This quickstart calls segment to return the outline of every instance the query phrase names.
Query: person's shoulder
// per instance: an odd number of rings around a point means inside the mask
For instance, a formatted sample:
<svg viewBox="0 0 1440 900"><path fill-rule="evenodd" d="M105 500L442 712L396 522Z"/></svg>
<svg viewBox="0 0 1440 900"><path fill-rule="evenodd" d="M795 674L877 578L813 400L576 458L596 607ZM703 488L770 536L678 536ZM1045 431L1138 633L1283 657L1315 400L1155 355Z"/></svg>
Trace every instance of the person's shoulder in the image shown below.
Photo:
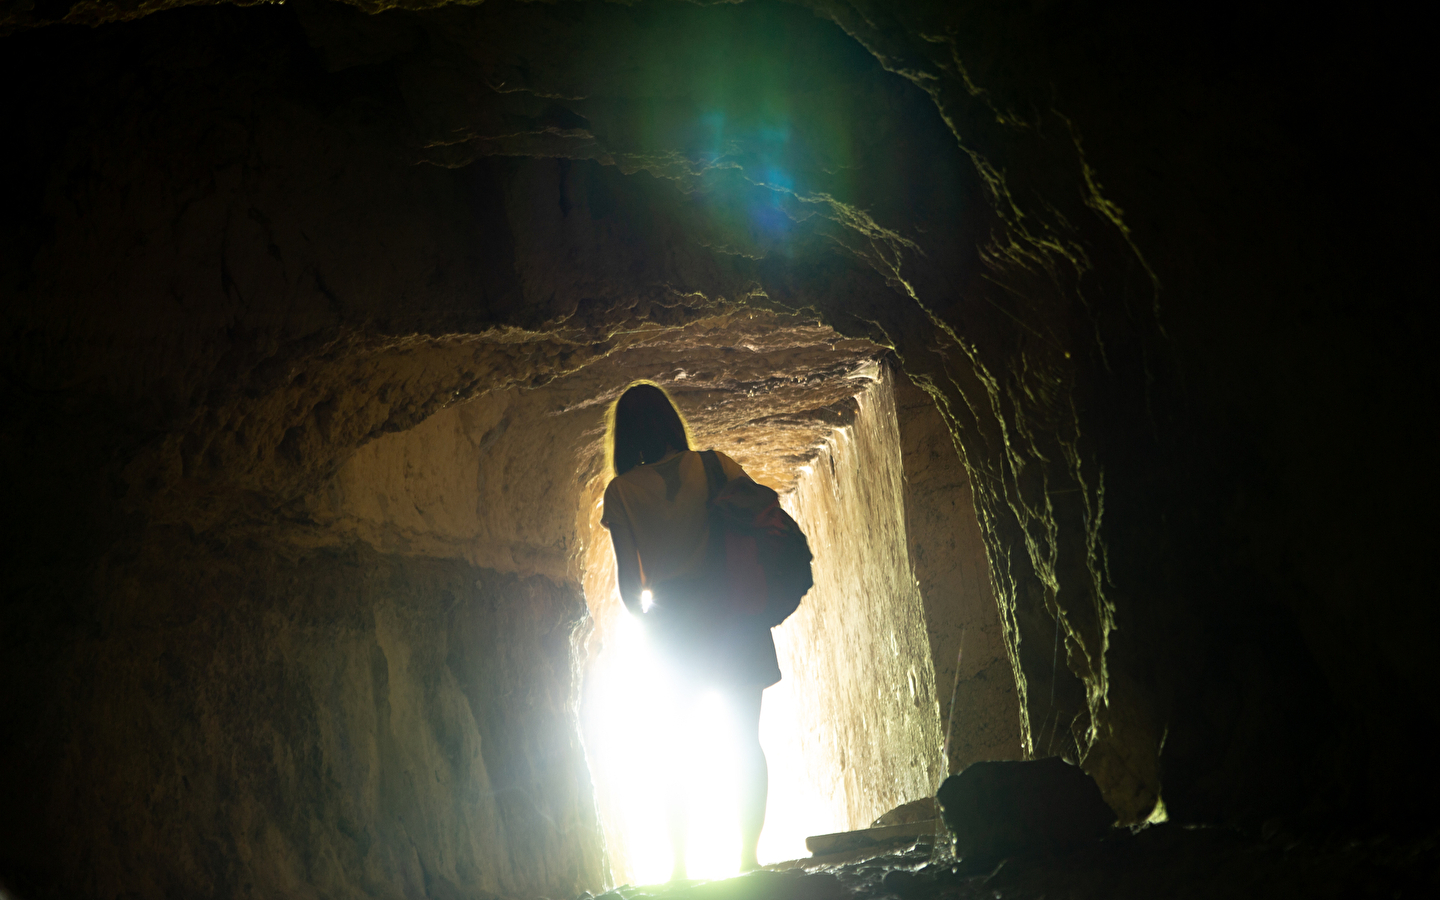
<svg viewBox="0 0 1440 900"><path fill-rule="evenodd" d="M626 476L632 474L628 472L623 475L617 476L611 479L603 491L603 499L606 504L619 504L622 493L633 488Z"/></svg>
<svg viewBox="0 0 1440 900"><path fill-rule="evenodd" d="M732 480L741 477L748 477L748 475L740 465L733 459L721 451L715 450L714 452L722 467L728 479Z"/></svg>
<svg viewBox="0 0 1440 900"><path fill-rule="evenodd" d="M625 504L620 494L623 484L621 475L611 479L604 490L602 498L602 524L609 528L617 518L624 518L626 514Z"/></svg>
<svg viewBox="0 0 1440 900"><path fill-rule="evenodd" d="M640 478L642 477L643 467L638 466L623 474L613 477L606 486L604 493L606 498L619 495L623 491L629 490L633 491Z"/></svg>

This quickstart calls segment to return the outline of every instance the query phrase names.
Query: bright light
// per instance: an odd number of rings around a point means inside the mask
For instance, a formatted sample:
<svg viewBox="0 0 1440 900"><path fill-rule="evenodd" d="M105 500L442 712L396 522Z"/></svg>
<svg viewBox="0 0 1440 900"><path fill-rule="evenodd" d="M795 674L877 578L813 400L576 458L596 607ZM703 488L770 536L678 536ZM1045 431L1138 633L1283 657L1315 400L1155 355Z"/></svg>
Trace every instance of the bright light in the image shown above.
<svg viewBox="0 0 1440 900"><path fill-rule="evenodd" d="M614 640L590 675L592 759L597 779L602 780L621 818L621 847L615 848L628 864L628 878L638 885L666 882L673 869L667 810L671 784L679 785L688 810L687 873L690 879L714 879L738 875L740 847L736 801L738 795L729 712L718 692L685 701L671 690L671 682L658 667L638 618L622 612ZM642 594L642 605L649 601L648 591ZM617 871L617 880L626 880L626 875Z"/></svg>
<svg viewBox="0 0 1440 900"><path fill-rule="evenodd" d="M844 786L826 772L818 771L805 751L806 738L812 747L820 743L821 735L800 733L795 724L803 720L799 707L805 702L795 694L796 682L787 678L765 692L762 708L761 733L762 744L766 749L769 772L769 788L766 820L759 847L759 858L764 863L804 858L811 855L804 842L807 836L848 830L849 825L844 813Z"/></svg>
<svg viewBox="0 0 1440 900"><path fill-rule="evenodd" d="M647 589L641 591L640 599L642 612L648 612L654 606L653 593Z"/></svg>

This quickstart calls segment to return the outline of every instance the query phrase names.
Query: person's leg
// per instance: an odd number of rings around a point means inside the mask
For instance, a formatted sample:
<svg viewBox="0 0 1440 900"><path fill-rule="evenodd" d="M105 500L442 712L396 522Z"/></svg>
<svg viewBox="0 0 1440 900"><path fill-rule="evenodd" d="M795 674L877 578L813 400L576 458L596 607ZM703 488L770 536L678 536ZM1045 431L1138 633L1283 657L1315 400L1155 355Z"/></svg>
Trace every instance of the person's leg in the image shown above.
<svg viewBox="0 0 1440 900"><path fill-rule="evenodd" d="M739 779L739 814L742 843L741 858L741 871L750 871L758 868L757 849L765 818L768 792L768 766L759 738L759 727L763 688L759 686L741 686L730 691L737 745L737 767Z"/></svg>
<svg viewBox="0 0 1440 900"><path fill-rule="evenodd" d="M667 822L672 854L671 881L683 881L687 879L687 847L688 827L687 778L691 774L684 762L692 751L690 736L687 732L695 705L695 692L678 677L672 684L671 707L671 727L676 729L669 734L662 750L672 761L667 789Z"/></svg>

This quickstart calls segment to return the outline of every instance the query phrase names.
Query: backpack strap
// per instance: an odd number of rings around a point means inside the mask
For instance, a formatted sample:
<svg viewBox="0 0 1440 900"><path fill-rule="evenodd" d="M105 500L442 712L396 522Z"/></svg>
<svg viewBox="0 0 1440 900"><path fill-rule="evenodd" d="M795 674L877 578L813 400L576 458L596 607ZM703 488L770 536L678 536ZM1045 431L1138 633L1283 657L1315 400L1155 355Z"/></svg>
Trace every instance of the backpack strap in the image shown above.
<svg viewBox="0 0 1440 900"><path fill-rule="evenodd" d="M708 492L707 503L713 503L727 481L723 468L714 449L700 452L707 476Z"/></svg>

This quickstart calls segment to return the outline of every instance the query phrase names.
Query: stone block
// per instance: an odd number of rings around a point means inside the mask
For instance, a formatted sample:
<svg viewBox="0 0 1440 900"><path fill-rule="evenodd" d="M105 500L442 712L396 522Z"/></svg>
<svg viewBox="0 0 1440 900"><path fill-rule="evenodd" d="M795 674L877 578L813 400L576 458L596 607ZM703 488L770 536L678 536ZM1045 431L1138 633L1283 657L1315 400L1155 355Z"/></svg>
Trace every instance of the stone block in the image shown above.
<svg viewBox="0 0 1440 900"><path fill-rule="evenodd" d="M973 764L963 772L945 780L936 797L946 826L954 837L957 854L969 863L991 861L1022 853L1060 850L1103 837L1116 820L1115 813L1106 805L1094 780L1078 767L1056 757L1029 761L990 761Z"/></svg>

